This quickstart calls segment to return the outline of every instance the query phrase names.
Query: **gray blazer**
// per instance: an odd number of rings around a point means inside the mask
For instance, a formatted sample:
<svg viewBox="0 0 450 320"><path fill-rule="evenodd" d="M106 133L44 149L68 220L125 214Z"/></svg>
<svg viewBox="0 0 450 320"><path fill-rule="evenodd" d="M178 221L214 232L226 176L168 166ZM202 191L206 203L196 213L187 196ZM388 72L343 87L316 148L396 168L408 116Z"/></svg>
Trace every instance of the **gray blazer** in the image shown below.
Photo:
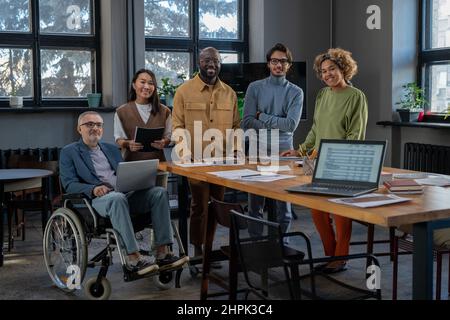
<svg viewBox="0 0 450 320"><path fill-rule="evenodd" d="M89 152L89 148L81 139L77 142L75 142L64 147L61 151L59 164L60 168L60 179L65 192L70 193L83 193L90 198L94 197L92 192L95 187L103 184L96 174ZM123 161L121 154L117 146L112 144L100 142L99 145L109 162L113 170L117 170L118 163Z"/></svg>

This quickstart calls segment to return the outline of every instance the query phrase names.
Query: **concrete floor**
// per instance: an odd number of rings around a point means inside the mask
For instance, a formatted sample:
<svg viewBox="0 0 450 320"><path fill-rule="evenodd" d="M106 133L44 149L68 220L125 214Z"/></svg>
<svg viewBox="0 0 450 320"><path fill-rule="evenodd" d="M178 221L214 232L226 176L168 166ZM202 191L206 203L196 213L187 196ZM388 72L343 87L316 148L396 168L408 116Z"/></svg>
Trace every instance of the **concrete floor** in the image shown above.
<svg viewBox="0 0 450 320"><path fill-rule="evenodd" d="M49 299L64 300L79 300L86 299L82 289L69 294L65 293L53 286L45 267L42 252L42 234L39 213L28 213L26 224L26 241L16 240L14 248L10 253L6 252L4 266L0 268L0 300L16 299L21 300L45 300ZM115 253L115 264L108 270L108 278L112 286L112 292L111 299L136 300L199 300L201 274L193 278L187 269L182 273L181 288L174 288L164 291L157 288L151 278L125 283L122 279L122 274L117 253ZM311 238L314 256L322 256L323 252L321 242L312 222L309 210L296 208L298 219L294 221L291 230L300 230L304 232ZM404 255L400 257L399 274L399 284L398 295L399 299L411 299L411 255ZM355 285L364 287L365 260L350 261L348 270L337 275L338 279L348 281ZM382 272L381 283L383 299L391 299L392 275L392 265L388 257L379 257ZM328 284L318 281L319 292L325 292L327 297L339 299L344 298L341 288L334 288ZM367 228L355 222L353 226L352 241L365 240ZM442 299L447 299L448 259L446 256L443 263ZM226 230L219 228L216 246L226 242ZM388 237L387 230L377 227L375 231L376 239L384 239ZM351 254L365 251L365 246L351 246ZM89 269L85 280L97 274L98 269ZM223 275L227 274L227 264L222 261L222 269L217 271ZM387 251L387 245L376 245L376 252ZM211 283L210 292L221 291L215 285ZM240 286L245 287L245 281L240 273ZM92 247L90 252L96 250ZM225 296L217 299L225 299Z"/></svg>

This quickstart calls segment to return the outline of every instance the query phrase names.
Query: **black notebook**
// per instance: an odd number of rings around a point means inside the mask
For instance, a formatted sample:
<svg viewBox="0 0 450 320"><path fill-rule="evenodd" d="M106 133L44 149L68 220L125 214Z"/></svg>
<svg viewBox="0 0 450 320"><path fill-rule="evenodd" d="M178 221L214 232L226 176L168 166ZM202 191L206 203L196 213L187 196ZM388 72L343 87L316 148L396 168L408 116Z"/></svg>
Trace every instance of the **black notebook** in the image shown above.
<svg viewBox="0 0 450 320"><path fill-rule="evenodd" d="M144 148L140 151L143 152L147 152L160 151L157 149L152 147L151 144L152 143L157 140L161 140L163 136L165 128L164 127L156 128L148 128L136 127L135 136L134 141L135 139L135 142L143 144Z"/></svg>

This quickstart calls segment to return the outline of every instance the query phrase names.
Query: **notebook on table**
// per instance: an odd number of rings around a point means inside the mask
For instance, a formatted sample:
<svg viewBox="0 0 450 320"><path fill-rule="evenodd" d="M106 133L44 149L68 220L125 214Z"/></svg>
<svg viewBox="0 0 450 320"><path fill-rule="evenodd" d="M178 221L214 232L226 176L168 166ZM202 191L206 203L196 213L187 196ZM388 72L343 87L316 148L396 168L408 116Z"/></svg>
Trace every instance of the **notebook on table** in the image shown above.
<svg viewBox="0 0 450 320"><path fill-rule="evenodd" d="M154 159L150 160L146 160L126 162L119 162L116 174L117 176L116 187L116 191L124 193L131 191L136 191L150 188L155 186L158 167L159 161L158 159Z"/></svg>
<svg viewBox="0 0 450 320"><path fill-rule="evenodd" d="M412 191L423 190L423 186L417 183L415 180L411 179L400 179L398 180L384 181L384 186L391 191Z"/></svg>
<svg viewBox="0 0 450 320"><path fill-rule="evenodd" d="M319 151L311 183L296 186L285 189L292 192L354 197L363 194L378 190L380 177L384 160L387 141L368 141L340 140L322 139L320 144Z"/></svg>

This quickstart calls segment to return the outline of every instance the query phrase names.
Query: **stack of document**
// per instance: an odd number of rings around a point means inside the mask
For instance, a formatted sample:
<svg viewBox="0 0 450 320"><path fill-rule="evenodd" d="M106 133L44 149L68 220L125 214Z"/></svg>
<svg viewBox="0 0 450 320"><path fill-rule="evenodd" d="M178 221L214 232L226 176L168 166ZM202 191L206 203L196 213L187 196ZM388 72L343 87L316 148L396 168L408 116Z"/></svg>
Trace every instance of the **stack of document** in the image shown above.
<svg viewBox="0 0 450 320"><path fill-rule="evenodd" d="M363 208L374 207L409 201L412 199L400 197L393 194L379 194L373 193L371 194L367 194L360 196L351 198L347 198L329 199L329 201L340 204L344 204Z"/></svg>
<svg viewBox="0 0 450 320"><path fill-rule="evenodd" d="M418 183L414 180L412 179L397 179L395 180L386 181L385 180L384 185L388 191L392 193L405 194L414 194L423 193L423 186Z"/></svg>

